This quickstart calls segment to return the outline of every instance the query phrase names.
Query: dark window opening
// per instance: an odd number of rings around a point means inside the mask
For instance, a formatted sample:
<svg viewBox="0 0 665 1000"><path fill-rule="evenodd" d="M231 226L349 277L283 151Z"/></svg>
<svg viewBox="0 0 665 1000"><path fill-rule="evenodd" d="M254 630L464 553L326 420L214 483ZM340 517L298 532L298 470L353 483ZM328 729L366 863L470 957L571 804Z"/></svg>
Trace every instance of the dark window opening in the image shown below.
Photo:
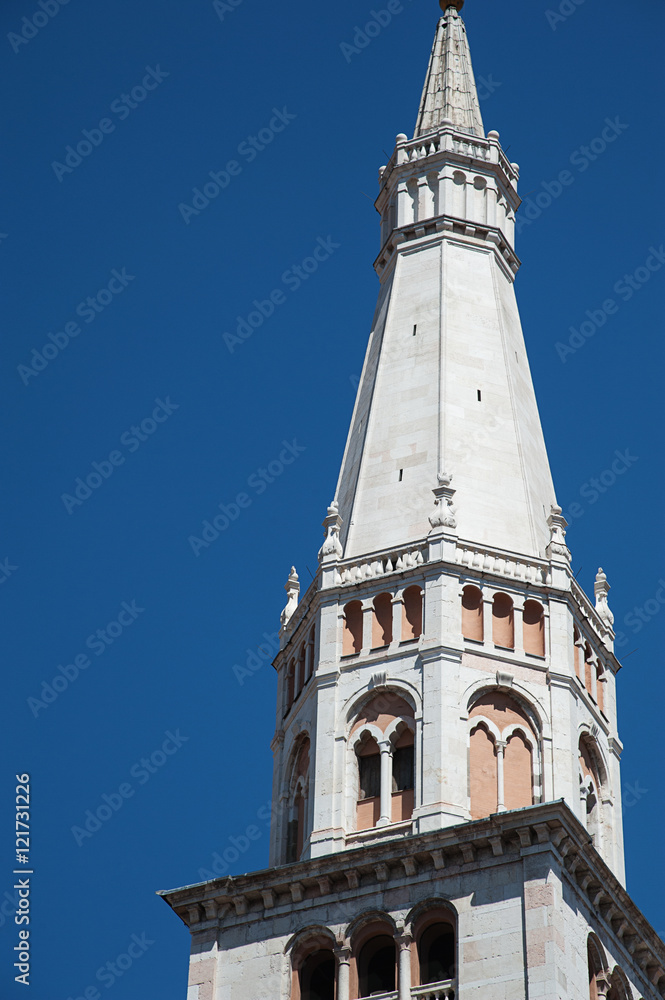
<svg viewBox="0 0 665 1000"><path fill-rule="evenodd" d="M403 469L400 469L399 472L399 480L397 481L401 482L403 479Z"/></svg>
<svg viewBox="0 0 665 1000"><path fill-rule="evenodd" d="M392 763L392 791L395 792L408 790L414 788L414 746L407 746L393 750Z"/></svg>
<svg viewBox="0 0 665 1000"><path fill-rule="evenodd" d="M287 829L286 863L292 863L297 860L298 838L299 840L298 820L295 819L288 822Z"/></svg>
<svg viewBox="0 0 665 1000"><path fill-rule="evenodd" d="M432 983L443 982L453 979L455 975L455 938L453 929L445 924L434 924L424 931L419 942L419 954L422 985Z"/></svg>
<svg viewBox="0 0 665 1000"><path fill-rule="evenodd" d="M418 326L414 324L413 331L413 336L416 336L417 327Z"/></svg>
<svg viewBox="0 0 665 1000"><path fill-rule="evenodd" d="M359 957L359 981L361 998L370 997L374 994L395 991L395 974L396 956L394 940L387 935L381 935L368 942L361 950Z"/></svg>
<svg viewBox="0 0 665 1000"><path fill-rule="evenodd" d="M376 797L380 797L380 777L381 773L380 762L380 753L374 753L367 755L358 757L359 767L359 800Z"/></svg>
<svg viewBox="0 0 665 1000"><path fill-rule="evenodd" d="M320 950L309 956L306 960L300 972L300 990L301 1000L334 1000L335 992L335 960L333 954L326 950Z"/></svg>
<svg viewBox="0 0 665 1000"><path fill-rule="evenodd" d="M477 391L477 397L478 401L481 401L481 391L479 388Z"/></svg>

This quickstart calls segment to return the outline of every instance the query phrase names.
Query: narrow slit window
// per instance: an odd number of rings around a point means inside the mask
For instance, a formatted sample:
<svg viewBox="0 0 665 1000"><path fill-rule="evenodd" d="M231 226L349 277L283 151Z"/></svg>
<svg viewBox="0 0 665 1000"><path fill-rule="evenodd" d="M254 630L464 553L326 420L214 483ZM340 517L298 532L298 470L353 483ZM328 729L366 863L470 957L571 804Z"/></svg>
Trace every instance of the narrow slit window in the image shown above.
<svg viewBox="0 0 665 1000"><path fill-rule="evenodd" d="M417 324L414 324L413 329L413 336L416 336L417 328Z"/></svg>
<svg viewBox="0 0 665 1000"><path fill-rule="evenodd" d="M403 469L400 469L399 472L399 476L398 480L400 483L403 479Z"/></svg>
<svg viewBox="0 0 665 1000"><path fill-rule="evenodd" d="M477 391L477 397L478 401L481 401L482 396L481 395L481 391L479 388Z"/></svg>

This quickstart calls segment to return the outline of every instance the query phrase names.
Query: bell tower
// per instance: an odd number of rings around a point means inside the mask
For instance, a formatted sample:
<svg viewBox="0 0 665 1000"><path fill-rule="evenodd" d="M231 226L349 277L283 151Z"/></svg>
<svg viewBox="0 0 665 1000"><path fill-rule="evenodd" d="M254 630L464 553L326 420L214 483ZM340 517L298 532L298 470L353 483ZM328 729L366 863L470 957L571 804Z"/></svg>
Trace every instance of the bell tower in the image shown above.
<svg viewBox="0 0 665 1000"><path fill-rule="evenodd" d="M269 870L163 893L190 928L193 942L189 1000L351 1000L372 995L391 1000L479 1000L484 997L630 1000L665 996L665 951L625 891L615 679L617 671L607 577L599 569L592 602L572 577L562 512L556 501L514 291L519 262L514 247L519 166L506 160L497 131L484 131L461 9L464 1L443 2L412 139L400 132L390 161L379 170L380 249L374 264L381 286L335 495L327 510L316 576L303 595L295 567L288 577L275 667L278 679Z"/></svg>

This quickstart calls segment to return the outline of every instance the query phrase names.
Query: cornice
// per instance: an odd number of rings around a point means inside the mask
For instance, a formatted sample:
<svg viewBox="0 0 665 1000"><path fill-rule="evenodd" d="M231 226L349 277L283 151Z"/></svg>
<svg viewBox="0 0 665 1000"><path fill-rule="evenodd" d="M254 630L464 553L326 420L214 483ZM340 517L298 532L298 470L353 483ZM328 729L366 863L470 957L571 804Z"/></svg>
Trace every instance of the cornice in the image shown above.
<svg viewBox="0 0 665 1000"><path fill-rule="evenodd" d="M618 948L660 994L665 997L665 946L593 846L587 833L563 799L502 813L440 830L346 850L338 853L243 875L218 879L159 893L195 935L209 930L264 919L273 914L293 916L317 903L350 900L394 887L490 869L498 864L513 863L526 855L550 852L562 874L592 916L599 920Z"/></svg>

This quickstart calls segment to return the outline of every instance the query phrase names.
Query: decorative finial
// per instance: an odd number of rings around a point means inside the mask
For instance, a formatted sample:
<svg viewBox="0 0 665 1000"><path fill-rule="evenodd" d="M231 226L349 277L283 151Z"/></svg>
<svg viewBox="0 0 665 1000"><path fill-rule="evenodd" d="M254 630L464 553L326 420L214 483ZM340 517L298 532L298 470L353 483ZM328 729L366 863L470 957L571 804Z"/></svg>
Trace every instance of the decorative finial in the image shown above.
<svg viewBox="0 0 665 1000"><path fill-rule="evenodd" d="M547 519L547 523L550 530L550 541L546 548L546 552L549 559L563 559L569 563L571 559L571 554L565 540L567 522L563 516L561 507L555 504L551 504L551 512Z"/></svg>
<svg viewBox="0 0 665 1000"><path fill-rule="evenodd" d="M603 569L599 568L594 585L594 592L596 601L595 608L601 619L611 627L614 621L614 617L609 607L607 597L610 587Z"/></svg>
<svg viewBox="0 0 665 1000"><path fill-rule="evenodd" d="M458 12L460 12L464 4L464 0L439 0L441 9L445 12L449 7L455 7Z"/></svg>
<svg viewBox="0 0 665 1000"><path fill-rule="evenodd" d="M325 540L318 554L319 562L324 562L331 558L338 559L342 557L343 551L339 536L340 531L342 524L342 519L339 513L338 505L337 501L333 501L327 509L327 515L323 522L323 526L325 530Z"/></svg>
<svg viewBox="0 0 665 1000"><path fill-rule="evenodd" d="M285 628L297 607L300 589L299 579L295 567L291 567L291 571L284 589L287 591L287 603L280 616L281 628Z"/></svg>
<svg viewBox="0 0 665 1000"><path fill-rule="evenodd" d="M429 517L432 532L442 528L456 529L457 525L453 503L453 498L456 491L451 485L452 475L444 471L437 474L438 485L433 491L435 498L435 510Z"/></svg>

